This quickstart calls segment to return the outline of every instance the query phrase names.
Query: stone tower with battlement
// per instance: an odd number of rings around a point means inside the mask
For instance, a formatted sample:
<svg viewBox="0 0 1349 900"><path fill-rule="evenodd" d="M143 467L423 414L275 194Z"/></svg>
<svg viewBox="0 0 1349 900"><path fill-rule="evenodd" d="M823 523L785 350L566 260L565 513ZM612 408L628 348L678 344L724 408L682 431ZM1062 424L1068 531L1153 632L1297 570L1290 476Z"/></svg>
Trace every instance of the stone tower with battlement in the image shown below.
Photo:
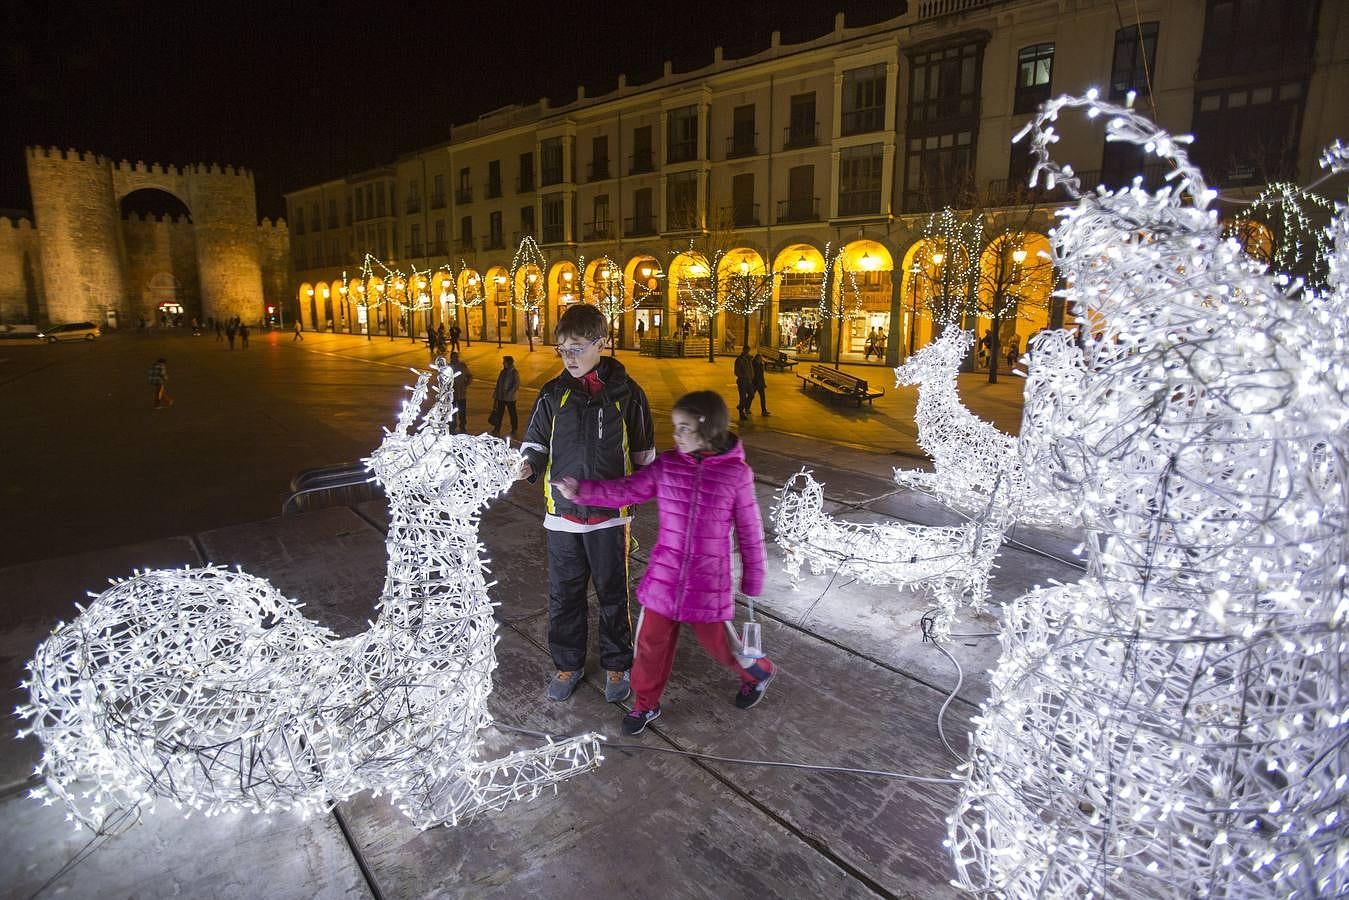
<svg viewBox="0 0 1349 900"><path fill-rule="evenodd" d="M155 285L179 285L184 312L188 317L226 319L237 316L249 323L263 318L264 284L278 280L271 269L289 257L268 249L287 236L284 223L258 223L254 179L249 170L215 165L169 166L114 161L94 153L31 147L26 152L46 320L52 322L90 320L105 324L134 321L140 315L154 321L158 296ZM128 194L141 189L155 189L174 196L187 207L191 222L121 219L120 203Z"/></svg>

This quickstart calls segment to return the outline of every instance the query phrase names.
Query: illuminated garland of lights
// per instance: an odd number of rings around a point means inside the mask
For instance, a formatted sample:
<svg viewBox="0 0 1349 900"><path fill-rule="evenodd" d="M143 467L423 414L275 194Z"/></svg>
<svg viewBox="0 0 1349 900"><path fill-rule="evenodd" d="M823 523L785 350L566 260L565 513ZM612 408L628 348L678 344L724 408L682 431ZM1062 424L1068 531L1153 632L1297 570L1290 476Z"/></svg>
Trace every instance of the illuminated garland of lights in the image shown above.
<svg viewBox="0 0 1349 900"><path fill-rule="evenodd" d="M846 255L842 246L835 252L827 241L824 252L824 276L821 283L821 292L818 310L821 318L835 319L842 322L862 314L863 306L862 291L856 280L856 274L846 263ZM840 274L834 275L836 268ZM837 295L837 303L832 299Z"/></svg>
<svg viewBox="0 0 1349 900"><path fill-rule="evenodd" d="M785 483L771 512L775 538L784 555L784 568L795 586L799 581L803 563L817 576L829 571L869 584L928 590L937 608L932 635L938 640L945 640L964 596L973 610L984 610L988 597L988 584L1009 520L1007 503L989 503L981 516L965 525L944 527L904 523L864 524L843 522L823 512L823 486L804 468Z"/></svg>
<svg viewBox="0 0 1349 900"><path fill-rule="evenodd" d="M531 236L525 235L520 242L509 269L511 305L525 313L527 327L531 327L532 318L547 300L546 276L548 268L548 260ZM524 273L523 286L518 275Z"/></svg>
<svg viewBox="0 0 1349 900"><path fill-rule="evenodd" d="M950 206L930 214L923 230L924 242L933 249L926 255L930 266L938 274L927 276L938 286L938 290L927 294L924 299L936 327L959 326L965 313L973 311L970 297L977 289L979 259L983 248L983 223L979 220L961 219Z"/></svg>
<svg viewBox="0 0 1349 900"><path fill-rule="evenodd" d="M1316 214L1329 220L1335 211L1335 205L1329 200L1309 190L1288 182L1277 182L1266 186L1233 223L1232 234L1250 255L1269 266L1273 272L1291 277L1305 277L1310 285L1317 287L1324 285L1327 259L1333 250L1329 229L1313 223L1311 216Z"/></svg>
<svg viewBox="0 0 1349 900"><path fill-rule="evenodd" d="M116 583L38 647L25 684L32 702L19 710L44 748L37 772L45 781L32 795L68 806L70 819L101 832L117 831L158 798L210 815L229 810L317 814L364 790L384 795L419 827L457 823L599 765L598 735L585 734L488 761L478 760L481 731L493 721L487 707L495 665L496 626L477 531L481 509L513 484L523 457L497 438L448 433L453 401L449 369L438 369L439 395L414 431L431 375L422 373L397 422L367 463L389 496L388 571L377 620L363 633L342 640L304 614L265 580L215 567L147 571Z"/></svg>
<svg viewBox="0 0 1349 900"><path fill-rule="evenodd" d="M894 369L897 386L918 385L918 399L914 415L919 446L933 462L933 471L895 468L894 479L900 486L932 494L948 505L973 513L987 505L995 485L1001 485L1012 515L1017 521L1039 525L1063 524L1072 520L1072 505L1049 481L1035 476L1043 469L1031 460L1023 462L1022 440L1034 438L1026 424L1048 414L1038 408L1045 404L1059 405L1060 367L1073 371L1071 357L1045 357L1043 366L1036 364L1025 388L1025 416L1020 439L1004 433L970 412L960 399L956 377L973 344L973 333L950 326L936 339Z"/></svg>
<svg viewBox="0 0 1349 900"><path fill-rule="evenodd" d="M693 262L684 267L676 282L676 295L681 301L697 310L699 314L711 319L726 311L746 317L755 313L771 300L773 287L781 273L774 271L765 271L761 263L742 258L739 263L732 262L735 251L720 247L701 249L691 242L685 250L670 251L672 257L686 256Z"/></svg>
<svg viewBox="0 0 1349 900"><path fill-rule="evenodd" d="M1099 102L1094 94L1050 100L1026 129L1038 161L1033 175L1080 193L1072 169L1049 161L1059 111L1072 107L1106 119L1107 139L1136 144L1173 165L1169 185L1153 194L1134 184L1112 193L1102 188L1064 211L1051 237L1072 308L1084 326L1091 319L1079 416L1073 430L1055 437L1056 477L1078 480L1090 564L1082 582L1031 591L1011 607L990 695L979 716L949 837L961 887L1004 897L1331 897L1349 893L1349 841L1346 837L1348 610L1349 524L1349 349L1338 303L1309 304L1294 297L1226 239L1210 206L1213 196L1181 147L1189 138L1169 135L1132 110ZM1346 235L1341 209L1336 235Z"/></svg>

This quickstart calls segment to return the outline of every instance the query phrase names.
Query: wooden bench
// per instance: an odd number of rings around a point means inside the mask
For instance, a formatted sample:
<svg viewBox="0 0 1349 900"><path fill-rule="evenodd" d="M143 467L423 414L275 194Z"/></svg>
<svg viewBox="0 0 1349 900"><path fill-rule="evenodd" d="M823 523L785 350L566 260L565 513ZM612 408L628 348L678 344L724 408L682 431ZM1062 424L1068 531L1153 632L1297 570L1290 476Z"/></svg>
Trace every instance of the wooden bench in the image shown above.
<svg viewBox="0 0 1349 900"><path fill-rule="evenodd" d="M819 364L811 366L809 375L797 375L802 381L802 390L813 387L823 390L826 394L856 401L859 409L863 401L870 403L874 398L883 396L884 391L880 389L870 389L866 381L833 368Z"/></svg>
<svg viewBox="0 0 1349 900"><path fill-rule="evenodd" d="M785 352L779 351L776 356L772 356L766 353L761 354L765 367L781 372L789 371L797 365L797 360L788 356Z"/></svg>

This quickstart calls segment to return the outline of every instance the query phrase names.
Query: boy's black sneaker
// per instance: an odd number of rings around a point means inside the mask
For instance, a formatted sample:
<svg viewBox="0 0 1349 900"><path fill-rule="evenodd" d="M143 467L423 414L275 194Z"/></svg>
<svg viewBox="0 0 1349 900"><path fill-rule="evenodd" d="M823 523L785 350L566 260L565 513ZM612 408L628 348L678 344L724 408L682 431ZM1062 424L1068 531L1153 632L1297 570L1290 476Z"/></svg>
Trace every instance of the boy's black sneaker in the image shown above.
<svg viewBox="0 0 1349 900"><path fill-rule="evenodd" d="M771 670L762 678L752 683L742 683L740 688L735 698L735 705L740 709L750 709L761 700L766 690L776 676L776 670Z"/></svg>
<svg viewBox="0 0 1349 900"><path fill-rule="evenodd" d="M648 724L660 716L661 712L659 706L651 710L640 710L635 708L622 719L622 733L627 736L636 736L641 734Z"/></svg>

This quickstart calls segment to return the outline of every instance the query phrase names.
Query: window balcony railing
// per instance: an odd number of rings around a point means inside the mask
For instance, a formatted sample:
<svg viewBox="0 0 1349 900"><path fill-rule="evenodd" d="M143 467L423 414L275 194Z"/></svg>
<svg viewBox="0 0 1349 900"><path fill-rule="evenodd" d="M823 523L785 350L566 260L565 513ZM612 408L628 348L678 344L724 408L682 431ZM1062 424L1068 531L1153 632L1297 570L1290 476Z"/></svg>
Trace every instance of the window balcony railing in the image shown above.
<svg viewBox="0 0 1349 900"><path fill-rule="evenodd" d="M411 197L406 200L405 212L409 214L420 212L421 208L421 203L420 198Z"/></svg>
<svg viewBox="0 0 1349 900"><path fill-rule="evenodd" d="M848 216L873 215L879 214L881 202L881 193L879 189L870 189L857 191L840 191L838 198L838 213L839 217Z"/></svg>
<svg viewBox="0 0 1349 900"><path fill-rule="evenodd" d="M777 219L779 224L819 221L820 217L820 197L798 197L779 201Z"/></svg>
<svg viewBox="0 0 1349 900"><path fill-rule="evenodd" d="M334 229L338 228L339 224L339 220L335 217L329 217L326 221L326 227L329 229Z"/></svg>
<svg viewBox="0 0 1349 900"><path fill-rule="evenodd" d="M561 167L556 168L545 168L541 170L540 177L540 186L549 186L559 184L563 182L563 171Z"/></svg>
<svg viewBox="0 0 1349 900"><path fill-rule="evenodd" d="M513 233L512 244L513 247L518 247L522 240L526 237L535 238L537 233L531 228L526 230L517 231Z"/></svg>
<svg viewBox="0 0 1349 900"><path fill-rule="evenodd" d="M652 235L656 234L656 221L654 215L648 214L624 219L624 236L628 237Z"/></svg>
<svg viewBox="0 0 1349 900"><path fill-rule="evenodd" d="M647 150L634 152L629 158L629 175L647 173L654 171L653 153L649 149Z"/></svg>
<svg viewBox="0 0 1349 900"><path fill-rule="evenodd" d="M697 140L672 142L667 145L667 162L673 164L697 160Z"/></svg>
<svg viewBox="0 0 1349 900"><path fill-rule="evenodd" d="M698 229L698 222L696 217L692 216L667 215L666 226L666 232L673 233L692 232Z"/></svg>
<svg viewBox="0 0 1349 900"><path fill-rule="evenodd" d="M474 240L471 235L458 238L455 242L457 252L471 252L474 248Z"/></svg>
<svg viewBox="0 0 1349 900"><path fill-rule="evenodd" d="M504 249L504 236L501 234L490 234L482 239L483 244L482 248L484 251Z"/></svg>
<svg viewBox="0 0 1349 900"><path fill-rule="evenodd" d="M608 159L592 161L588 166L588 181L593 182L610 178L610 169Z"/></svg>
<svg viewBox="0 0 1349 900"><path fill-rule="evenodd" d="M473 192L471 186L464 186L456 189L455 194L455 204L467 204L473 202Z"/></svg>
<svg viewBox="0 0 1349 900"><path fill-rule="evenodd" d="M756 155L758 134L756 132L732 135L726 139L726 158L730 159Z"/></svg>
<svg viewBox="0 0 1349 900"><path fill-rule="evenodd" d="M502 187L499 181L493 182L489 181L486 188L486 198L491 199L502 197Z"/></svg>
<svg viewBox="0 0 1349 900"><path fill-rule="evenodd" d="M565 238L565 230L563 224L549 225L547 224L543 226L540 243L546 244L563 243Z"/></svg>
<svg viewBox="0 0 1349 900"><path fill-rule="evenodd" d="M759 204L743 204L741 205L726 206L721 208L721 216L724 221L730 221L734 227L758 227L761 223L759 213Z"/></svg>
<svg viewBox="0 0 1349 900"><path fill-rule="evenodd" d="M515 185L517 193L525 193L534 191L535 187L533 176L520 176L516 178Z"/></svg>
<svg viewBox="0 0 1349 900"><path fill-rule="evenodd" d="M783 148L785 150L817 146L819 142L819 123L817 121L812 123L794 123L786 127Z"/></svg>
<svg viewBox="0 0 1349 900"><path fill-rule="evenodd" d="M442 240L431 241L428 245L428 255L435 256L447 256L449 251L448 240Z"/></svg>
<svg viewBox="0 0 1349 900"><path fill-rule="evenodd" d="M420 243L412 243L407 246L407 252L406 254L408 258L418 258L424 256L424 245Z"/></svg>
<svg viewBox="0 0 1349 900"><path fill-rule="evenodd" d="M841 134L845 136L881 130L884 126L884 107L866 107L865 108L844 112L841 118Z"/></svg>
<svg viewBox="0 0 1349 900"><path fill-rule="evenodd" d="M613 226L611 222L607 221L599 221L586 224L584 232L584 240L589 241L595 241L608 240L613 238Z"/></svg>
<svg viewBox="0 0 1349 900"><path fill-rule="evenodd" d="M446 205L446 195L442 193L430 195L430 209L443 209Z"/></svg>

